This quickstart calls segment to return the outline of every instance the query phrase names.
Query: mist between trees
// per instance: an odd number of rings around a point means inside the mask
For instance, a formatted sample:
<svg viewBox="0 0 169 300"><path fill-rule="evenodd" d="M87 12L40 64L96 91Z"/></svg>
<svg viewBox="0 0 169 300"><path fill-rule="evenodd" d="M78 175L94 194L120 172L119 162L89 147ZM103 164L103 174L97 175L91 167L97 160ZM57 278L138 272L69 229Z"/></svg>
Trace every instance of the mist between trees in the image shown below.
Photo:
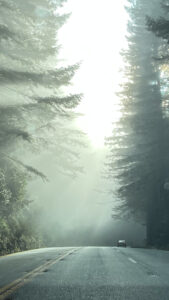
<svg viewBox="0 0 169 300"><path fill-rule="evenodd" d="M43 233L39 232L35 227L34 220L37 212L32 210L27 192L27 183L38 176L45 181L49 180L42 170L37 169L28 163L26 158L31 152L36 155L47 150L49 154L55 157L57 171L69 176L76 176L83 170L79 163L78 148L84 146L84 134L74 126L74 120L76 116L74 109L80 103L81 95L77 94L70 94L66 92L73 76L78 68L78 65L66 66L61 65L58 59L60 46L57 39L57 33L60 27L66 22L68 15L61 15L57 14L57 8L61 7L64 1L40 0L35 1L11 0L0 1L0 13L1 17L0 26L0 59L1 63L0 70L0 92L1 96L0 111L0 254L38 247L44 245Z"/></svg>
<svg viewBox="0 0 169 300"><path fill-rule="evenodd" d="M85 146L85 135L73 125L77 114L74 110L81 100L82 96L78 94L70 94L66 92L79 65L67 66L61 65L59 59L60 46L57 39L57 33L60 27L67 21L68 15L59 15L56 10L65 2L61 0L31 0L27 1L19 0L0 0L0 13L1 17L0 28L0 58L1 62L0 71L0 92L1 96L0 107L0 254L43 246L51 243L49 235L38 227L35 221L38 213L31 204L31 195L27 195L27 184L38 176L46 183L48 179L41 169L37 169L26 160L31 153L38 156L47 150L50 155L55 158L56 170L62 174L74 177L79 175L83 171L79 157L81 147ZM169 247L169 156L168 152L169 144L168 84L169 70L169 3L165 1L129 0L126 8L129 14L128 33L127 37L128 47L122 53L124 60L124 75L125 79L118 94L120 105L121 117L114 127L112 136L105 139L111 153L106 162L107 169L106 174L114 186L112 198L117 200L113 206L114 217L119 218L131 217L147 227L147 246Z"/></svg>
<svg viewBox="0 0 169 300"><path fill-rule="evenodd" d="M122 84L119 94L121 115L121 119L116 125L111 137L107 138L106 142L110 148L111 153L108 158L107 167L107 175L118 182L118 186L116 190L116 212L117 216L124 215L127 217L131 215L140 222L145 224L147 232L147 245L152 246L165 247L169 247L169 191L168 187L169 179L169 135L168 100L169 58L169 2L155 0L151 1L141 0L129 0L126 8L129 16L127 39L128 43L127 49L122 52L125 64L124 71L125 80Z"/></svg>

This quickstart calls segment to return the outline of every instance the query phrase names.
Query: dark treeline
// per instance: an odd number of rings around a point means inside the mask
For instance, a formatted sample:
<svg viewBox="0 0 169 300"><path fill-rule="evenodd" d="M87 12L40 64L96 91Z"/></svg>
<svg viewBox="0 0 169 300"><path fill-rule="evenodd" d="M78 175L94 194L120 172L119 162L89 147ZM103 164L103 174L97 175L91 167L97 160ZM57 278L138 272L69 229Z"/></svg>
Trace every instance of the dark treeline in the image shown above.
<svg viewBox="0 0 169 300"><path fill-rule="evenodd" d="M169 33L169 5L166 1L128 0L127 10L129 15L128 30L127 38L128 46L122 53L125 63L125 71L124 69L125 80L122 86L119 95L121 106L121 117L113 132L113 135L107 139L107 144L109 145L111 153L108 163L108 175L117 181L118 186L116 194L117 202L117 215L129 217L132 216L142 223L146 225L147 233L147 245L152 246L165 247L169 247L169 152L169 129L168 106L168 83L169 57L168 53Z"/></svg>
<svg viewBox="0 0 169 300"><path fill-rule="evenodd" d="M27 184L29 180L33 180L35 176L39 176L46 182L46 177L42 170L37 169L27 161L28 155L32 153L38 155L40 151L48 150L50 154L55 156L56 169L64 174L74 176L81 170L77 163L78 156L72 145L78 145L82 143L81 137L82 133L71 126L75 117L74 109L80 101L81 95L67 94L66 89L79 65L67 66L61 66L58 59L58 55L60 47L57 40L57 32L67 19L67 15L59 15L56 10L65 2L61 0L31 0L27 1L19 0L0 0L0 14L1 18L0 27L0 59L1 63L0 70L0 93L1 97L0 106L0 253L6 253L38 247L43 244L43 235L38 232L34 225L34 213L29 207L31 202L27 193Z"/></svg>

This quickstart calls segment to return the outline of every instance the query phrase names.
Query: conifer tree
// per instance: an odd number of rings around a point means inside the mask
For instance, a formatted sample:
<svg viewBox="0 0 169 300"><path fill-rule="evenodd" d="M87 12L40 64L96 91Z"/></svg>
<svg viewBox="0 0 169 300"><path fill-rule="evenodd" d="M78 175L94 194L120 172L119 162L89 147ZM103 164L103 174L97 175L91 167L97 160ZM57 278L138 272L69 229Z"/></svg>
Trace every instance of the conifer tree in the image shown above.
<svg viewBox="0 0 169 300"><path fill-rule="evenodd" d="M2 252L6 252L19 249L34 247L36 243L35 233L32 228L29 223L25 223L22 212L29 204L26 193L26 186L31 174L37 175L46 181L46 177L42 171L29 164L24 156L28 153L36 153L50 151L50 155L55 155L56 169L67 174L74 176L82 170L78 164L78 159L77 146L81 146L83 143L82 139L83 135L79 130L73 127L73 121L76 115L74 110L81 100L81 95L77 94L68 94L67 91L73 77L78 67L78 64L70 66L62 65L59 60L59 52L60 48L57 35L59 29L66 21L69 15L61 15L57 12L59 7L63 5L64 0L31 0L27 1L19 0L0 0L0 14L1 18L0 25L0 59L1 63L0 70L0 92L1 96L0 107L0 248Z"/></svg>
<svg viewBox="0 0 169 300"><path fill-rule="evenodd" d="M127 9L130 17L128 28L128 48L123 54L126 63L125 72L125 76L126 80L119 95L121 99L121 108L122 116L114 131L114 135L106 140L111 149L112 154L108 163L109 171L117 181L120 186L117 191L117 196L119 200L119 210L138 218L146 224L147 232L147 242L149 245L160 244L162 240L161 233L161 225L163 221L162 205L163 207L164 185L168 162L165 153L167 147L165 134L166 128L166 124L164 121L162 107L161 82L159 66L153 58L157 56L160 47L159 40L151 32L147 30L146 21L146 14L156 16L160 13L161 5L155 0L150 3L146 1L133 1L131 0Z"/></svg>

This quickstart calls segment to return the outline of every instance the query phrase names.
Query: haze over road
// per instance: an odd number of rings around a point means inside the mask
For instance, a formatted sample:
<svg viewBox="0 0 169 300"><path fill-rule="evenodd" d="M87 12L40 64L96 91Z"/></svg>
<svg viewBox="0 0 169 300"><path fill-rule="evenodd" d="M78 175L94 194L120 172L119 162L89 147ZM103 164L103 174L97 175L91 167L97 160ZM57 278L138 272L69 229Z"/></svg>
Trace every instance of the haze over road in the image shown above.
<svg viewBox="0 0 169 300"><path fill-rule="evenodd" d="M51 248L28 251L3 257L0 257L0 300L4 299L13 300L47 300L51 300L55 299L60 300L86 300L90 299L101 300L105 300L109 299L114 300L146 300L169 300L169 252L165 251L127 248L107 247L84 247L82 248Z"/></svg>

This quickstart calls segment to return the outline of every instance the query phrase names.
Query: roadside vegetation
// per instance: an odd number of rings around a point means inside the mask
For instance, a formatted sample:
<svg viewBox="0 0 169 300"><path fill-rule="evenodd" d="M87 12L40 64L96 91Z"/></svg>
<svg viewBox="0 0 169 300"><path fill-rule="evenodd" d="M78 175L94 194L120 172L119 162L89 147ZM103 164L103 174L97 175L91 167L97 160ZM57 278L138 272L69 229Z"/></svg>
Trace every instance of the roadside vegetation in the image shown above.
<svg viewBox="0 0 169 300"><path fill-rule="evenodd" d="M31 0L27 1L19 0L0 0L0 62L0 92L1 96L0 107L0 254L40 247L52 243L47 231L41 231L36 221L36 214L40 214L33 205L33 201L27 191L28 183L38 177L46 183L48 179L42 170L34 166L29 158L33 155L38 157L42 153L55 158L56 170L62 174L74 177L83 171L79 164L78 147L84 146L84 134L73 125L77 114L75 110L81 100L82 95L69 93L69 85L79 66L78 64L68 66L59 60L60 47L57 36L59 30L65 23L69 16L59 14L58 9L64 4L65 0ZM124 62L124 80L121 85L118 95L120 104L119 108L121 117L114 127L112 135L105 140L111 152L106 162L108 178L112 180L117 192L113 192L113 197L116 201L113 210L115 217L132 218L145 225L147 234L146 243L148 247L157 247L169 250L169 110L169 4L166 0L159 1L135 0L128 0L126 9L129 17L127 39L127 48L122 51Z"/></svg>
<svg viewBox="0 0 169 300"><path fill-rule="evenodd" d="M0 71L1 100L0 107L0 254L9 253L16 251L39 247L44 243L43 236L38 230L34 223L34 217L30 197L27 193L27 186L28 182L38 176L44 181L48 180L43 172L27 162L28 156L32 153L38 156L42 152L48 150L51 155L55 155L56 166L59 171L67 175L74 176L81 171L78 162L78 156L72 145L81 144L80 140L83 135L80 131L74 129L72 123L76 115L74 110L81 100L81 95L67 93L68 87L79 65L65 66L61 65L58 58L60 47L57 38L58 29L66 22L68 16L57 13L57 8L63 5L63 0L31 0L27 1L19 0L0 0L0 14L1 18L0 27L0 58L1 62Z"/></svg>
<svg viewBox="0 0 169 300"><path fill-rule="evenodd" d="M119 93L121 117L114 130L112 136L107 139L107 143L110 148L111 154L109 157L107 165L108 176L117 182L116 194L113 196L117 199L115 208L117 217L122 215L128 218L132 217L146 226L147 236L147 246L152 246L165 248L169 248L169 155L168 151L169 147L169 126L168 101L169 51L169 3L165 1L128 0L127 10L129 18L127 39L128 47L122 53L125 65L124 70L124 82Z"/></svg>

